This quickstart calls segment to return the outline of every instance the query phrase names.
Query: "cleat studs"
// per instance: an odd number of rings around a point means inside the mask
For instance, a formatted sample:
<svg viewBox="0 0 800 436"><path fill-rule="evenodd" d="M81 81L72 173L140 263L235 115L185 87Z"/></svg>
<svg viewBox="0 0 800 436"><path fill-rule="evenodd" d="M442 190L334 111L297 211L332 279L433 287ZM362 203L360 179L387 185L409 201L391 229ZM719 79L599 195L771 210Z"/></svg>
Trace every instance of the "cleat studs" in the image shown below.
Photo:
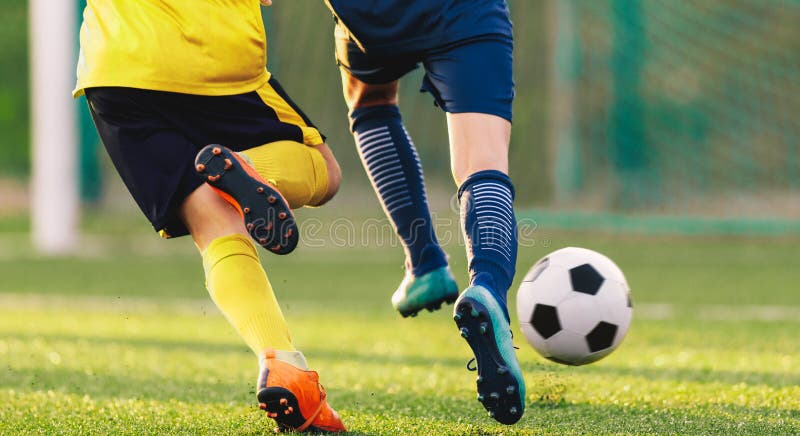
<svg viewBox="0 0 800 436"><path fill-rule="evenodd" d="M268 412L267 415L270 418L277 418L278 414L275 412Z"/></svg>
<svg viewBox="0 0 800 436"><path fill-rule="evenodd" d="M266 408L266 404L264 403L259 403L259 407L261 410L265 410Z"/></svg>
<svg viewBox="0 0 800 436"><path fill-rule="evenodd" d="M472 308L470 314L473 318L477 318L479 316L479 312L474 308Z"/></svg>
<svg viewBox="0 0 800 436"><path fill-rule="evenodd" d="M292 412L288 409L284 410L284 415L288 415Z"/></svg>
<svg viewBox="0 0 800 436"><path fill-rule="evenodd" d="M456 322L460 321L462 318L462 317L461 313L456 313L453 318Z"/></svg>
<svg viewBox="0 0 800 436"><path fill-rule="evenodd" d="M506 367L502 366L497 368L497 374L502 375L508 372L508 370Z"/></svg>
<svg viewBox="0 0 800 436"><path fill-rule="evenodd" d="M488 324L484 322L480 324L480 333L485 335L488 329Z"/></svg>
<svg viewBox="0 0 800 436"><path fill-rule="evenodd" d="M224 170L226 170L226 171L231 169L233 165L231 161L231 160L226 158L224 161L225 163Z"/></svg>
<svg viewBox="0 0 800 436"><path fill-rule="evenodd" d="M267 243L267 239L265 238L259 238L259 240L258 240L261 245L262 243L262 245Z"/></svg>
<svg viewBox="0 0 800 436"><path fill-rule="evenodd" d="M509 409L509 413L512 415L516 415L518 412L517 408L516 407L512 407Z"/></svg>
<svg viewBox="0 0 800 436"><path fill-rule="evenodd" d="M204 164L199 164L197 165L196 166L196 170L197 172L201 172L205 171L205 167L206 168Z"/></svg>
<svg viewBox="0 0 800 436"><path fill-rule="evenodd" d="M289 406L286 410L285 414L289 414L293 412L294 410L292 406Z"/></svg>
<svg viewBox="0 0 800 436"><path fill-rule="evenodd" d="M288 404L288 400L286 398L282 398L279 400L279 404L283 406L287 406Z"/></svg>
<svg viewBox="0 0 800 436"><path fill-rule="evenodd" d="M466 329L465 327L460 329L460 333L463 338L467 338L469 337L469 333L467 327Z"/></svg>
<svg viewBox="0 0 800 436"><path fill-rule="evenodd" d="M256 192L258 193L262 193L264 192L264 188L262 187L257 187Z"/></svg>
<svg viewBox="0 0 800 436"><path fill-rule="evenodd" d="M281 246L280 244L277 244L269 249L272 251L276 251L280 250Z"/></svg>
<svg viewBox="0 0 800 436"><path fill-rule="evenodd" d="M509 385L506 389L507 394L511 395L515 393L516 389L513 385Z"/></svg>
<svg viewBox="0 0 800 436"><path fill-rule="evenodd" d="M485 398L484 397L482 394L478 394L477 396L477 400L480 402L483 402Z"/></svg>
<svg viewBox="0 0 800 436"><path fill-rule="evenodd" d="M287 218L287 216L286 212L280 212L278 215L279 219L283 220Z"/></svg>
<svg viewBox="0 0 800 436"><path fill-rule="evenodd" d="M250 223L248 223L246 227L248 231L252 231L254 228L255 227L254 224Z"/></svg>
<svg viewBox="0 0 800 436"><path fill-rule="evenodd" d="M212 154L216 156L216 155L220 155L222 151L221 148L217 147L214 147L212 150Z"/></svg>
<svg viewBox="0 0 800 436"><path fill-rule="evenodd" d="M479 384L483 381L483 377L479 375L476 379L476 383Z"/></svg>
<svg viewBox="0 0 800 436"><path fill-rule="evenodd" d="M208 175L207 178L208 182L215 182L220 179L221 175L214 175L216 176Z"/></svg>
<svg viewBox="0 0 800 436"><path fill-rule="evenodd" d="M494 400L498 400L500 397L499 393L495 392L493 392L489 394L490 398Z"/></svg>
<svg viewBox="0 0 800 436"><path fill-rule="evenodd" d="M277 199L276 198L275 196L271 195L267 198L267 199L270 204L275 203Z"/></svg>
<svg viewBox="0 0 800 436"><path fill-rule="evenodd" d="M243 213L247 214L250 213L250 208L246 207L243 209Z"/></svg>

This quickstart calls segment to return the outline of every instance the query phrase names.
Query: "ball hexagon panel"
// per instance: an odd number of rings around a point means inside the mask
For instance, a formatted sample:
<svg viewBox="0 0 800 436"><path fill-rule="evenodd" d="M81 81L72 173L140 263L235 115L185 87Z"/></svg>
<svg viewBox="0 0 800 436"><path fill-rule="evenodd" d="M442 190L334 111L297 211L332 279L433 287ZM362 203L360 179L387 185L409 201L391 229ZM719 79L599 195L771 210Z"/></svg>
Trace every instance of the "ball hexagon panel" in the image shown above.
<svg viewBox="0 0 800 436"><path fill-rule="evenodd" d="M573 295L562 302L557 307L560 321L563 329L569 330L577 333L581 335L585 335L601 321L606 320L607 311L605 307L599 299L593 296L578 293L574 293Z"/></svg>
<svg viewBox="0 0 800 436"><path fill-rule="evenodd" d="M596 295L605 281L604 277L591 265L587 263L571 268L569 271L570 280L573 291L592 295Z"/></svg>
<svg viewBox="0 0 800 436"><path fill-rule="evenodd" d="M546 357L559 363L572 364L578 363L590 353L584 335L568 330L562 330L547 340L547 345L550 355Z"/></svg>
<svg viewBox="0 0 800 436"><path fill-rule="evenodd" d="M532 313L536 304L544 304L552 306L556 306L562 301L569 296L573 292L565 285L567 274L565 269L558 267L548 267L538 273L536 279L532 281L526 281L521 283L517 293L517 310L520 320L529 321L531 313Z"/></svg>
<svg viewBox="0 0 800 436"><path fill-rule="evenodd" d="M556 307L543 304L536 304L530 318L530 323L539 335L545 339L547 339L558 333L562 328Z"/></svg>
<svg viewBox="0 0 800 436"><path fill-rule="evenodd" d="M586 342L589 348L590 352L594 353L611 347L613 345L618 328L618 326L601 320L586 336Z"/></svg>

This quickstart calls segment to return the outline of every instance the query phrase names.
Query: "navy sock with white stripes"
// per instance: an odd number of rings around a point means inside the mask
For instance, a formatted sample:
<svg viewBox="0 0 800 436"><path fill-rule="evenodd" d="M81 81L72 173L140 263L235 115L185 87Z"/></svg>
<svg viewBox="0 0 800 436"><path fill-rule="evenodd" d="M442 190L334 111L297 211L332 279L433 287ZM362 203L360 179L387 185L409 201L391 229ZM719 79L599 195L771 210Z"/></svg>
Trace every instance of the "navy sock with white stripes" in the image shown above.
<svg viewBox="0 0 800 436"><path fill-rule="evenodd" d="M510 178L504 173L494 170L487 170L474 173L467 178L459 188L458 195L461 206L461 218L467 249L467 255L471 285L479 285L488 289L497 299L505 310L508 319L507 292L513 280L517 254L517 228L513 208L514 189Z"/></svg>
<svg viewBox="0 0 800 436"><path fill-rule="evenodd" d="M361 159L386 213L393 223L396 231L402 242L406 253L407 263L415 276L420 276L430 271L447 265L446 257L437 240L434 230L426 197L422 168L415 148L403 124L397 105L381 105L354 109L350 114L352 126Z"/></svg>

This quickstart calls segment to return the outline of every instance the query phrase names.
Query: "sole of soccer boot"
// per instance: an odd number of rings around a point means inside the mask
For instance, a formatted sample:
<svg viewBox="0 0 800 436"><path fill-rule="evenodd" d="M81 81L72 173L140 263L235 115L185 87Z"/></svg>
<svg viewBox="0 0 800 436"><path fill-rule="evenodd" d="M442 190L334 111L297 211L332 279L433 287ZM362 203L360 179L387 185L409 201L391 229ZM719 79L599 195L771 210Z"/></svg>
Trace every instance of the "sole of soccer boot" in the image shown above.
<svg viewBox="0 0 800 436"><path fill-rule="evenodd" d="M258 392L259 407L267 413L267 416L275 420L278 424L278 431L296 431L308 420L301 413L298 400L292 392L282 387L267 387ZM302 431L321 433L330 433L310 425Z"/></svg>
<svg viewBox="0 0 800 436"><path fill-rule="evenodd" d="M228 202L238 209L244 220L246 229L254 240L270 252L281 255L288 254L296 248L299 240L299 233L294 216L286 200L276 188L265 181L235 153L223 146L212 144L203 148L196 157L195 166L197 173Z"/></svg>
<svg viewBox="0 0 800 436"><path fill-rule="evenodd" d="M512 424L517 422L524 413L524 404L525 388L510 338L510 330L508 333L509 337L505 339L497 337L492 317L486 306L488 302L462 295L454 310L454 319L461 335L471 347L477 363L478 376L476 380L479 401L488 412L491 417L502 424ZM513 353L510 358L504 357L498 346L498 342L508 340L506 353Z"/></svg>

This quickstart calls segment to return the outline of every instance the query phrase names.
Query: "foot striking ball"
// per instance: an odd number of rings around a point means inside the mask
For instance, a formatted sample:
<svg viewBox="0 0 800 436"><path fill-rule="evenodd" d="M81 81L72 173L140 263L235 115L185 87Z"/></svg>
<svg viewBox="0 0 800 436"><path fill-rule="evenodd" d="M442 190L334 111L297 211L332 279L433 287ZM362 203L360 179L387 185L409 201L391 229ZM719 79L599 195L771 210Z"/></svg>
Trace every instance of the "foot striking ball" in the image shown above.
<svg viewBox="0 0 800 436"><path fill-rule="evenodd" d="M543 356L555 362L570 365L581 365L597 361L609 354L620 345L628 330L632 316L632 303L629 286L622 272L614 262L600 253L582 248L568 247L556 251L539 260L528 272L518 290L517 305L521 329L528 342Z"/></svg>

